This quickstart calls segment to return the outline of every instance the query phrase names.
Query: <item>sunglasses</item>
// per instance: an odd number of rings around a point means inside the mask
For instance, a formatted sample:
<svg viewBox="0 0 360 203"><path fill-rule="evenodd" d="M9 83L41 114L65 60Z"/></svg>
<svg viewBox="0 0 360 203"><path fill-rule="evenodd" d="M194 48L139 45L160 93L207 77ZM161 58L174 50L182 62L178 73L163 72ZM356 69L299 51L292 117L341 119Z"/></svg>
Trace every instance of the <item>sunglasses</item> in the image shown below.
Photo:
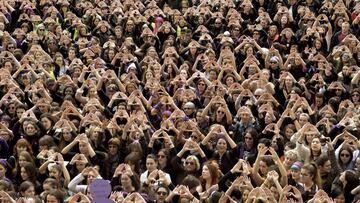
<svg viewBox="0 0 360 203"><path fill-rule="evenodd" d="M190 161L186 161L185 164L188 165L195 165L195 163Z"/></svg>
<svg viewBox="0 0 360 203"><path fill-rule="evenodd" d="M194 139L198 139L198 137L193 135L191 135L190 138Z"/></svg>
<svg viewBox="0 0 360 203"><path fill-rule="evenodd" d="M167 194L167 192L163 192L159 191L156 193L159 195L166 196Z"/></svg>
<svg viewBox="0 0 360 203"><path fill-rule="evenodd" d="M348 154L340 154L341 157L350 157L350 155Z"/></svg>

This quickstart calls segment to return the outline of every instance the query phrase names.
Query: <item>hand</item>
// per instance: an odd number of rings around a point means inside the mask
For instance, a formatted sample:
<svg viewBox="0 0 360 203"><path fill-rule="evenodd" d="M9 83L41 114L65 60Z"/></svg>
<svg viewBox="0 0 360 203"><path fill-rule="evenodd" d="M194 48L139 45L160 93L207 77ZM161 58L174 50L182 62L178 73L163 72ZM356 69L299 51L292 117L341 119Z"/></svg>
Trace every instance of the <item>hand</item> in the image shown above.
<svg viewBox="0 0 360 203"><path fill-rule="evenodd" d="M231 170L231 173L241 173L242 172L242 168L244 160L240 159L239 160L234 166Z"/></svg>
<svg viewBox="0 0 360 203"><path fill-rule="evenodd" d="M280 160L278 156L276 150L275 152L274 148L270 147L269 152L271 153L273 161L274 160L275 161L279 161Z"/></svg>

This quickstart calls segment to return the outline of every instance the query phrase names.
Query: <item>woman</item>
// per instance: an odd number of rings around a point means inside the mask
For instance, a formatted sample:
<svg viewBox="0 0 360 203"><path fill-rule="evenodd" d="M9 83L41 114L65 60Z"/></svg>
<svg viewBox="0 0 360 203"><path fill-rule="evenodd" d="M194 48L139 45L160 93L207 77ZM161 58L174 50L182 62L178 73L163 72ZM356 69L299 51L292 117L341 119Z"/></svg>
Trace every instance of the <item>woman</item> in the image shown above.
<svg viewBox="0 0 360 203"><path fill-rule="evenodd" d="M234 164L235 164L233 160L235 156L237 150L237 146L236 144L230 137L223 126L219 125L215 125L210 131L206 137L205 137L201 143L201 146L207 157L219 163L219 168L223 174L225 174L229 171L230 171ZM214 146L210 146L212 145L208 143L211 139L216 141L216 145ZM230 148L229 150L228 148L228 144Z"/></svg>
<svg viewBox="0 0 360 203"><path fill-rule="evenodd" d="M73 141L76 136L76 132L69 128L65 128L61 129L61 132L55 134L56 139L58 139L59 147L60 152L65 147Z"/></svg>
<svg viewBox="0 0 360 203"><path fill-rule="evenodd" d="M238 153L239 159L243 159L245 160L251 155L256 155L257 152L256 149L258 139L258 135L257 131L253 128L250 128L246 129L242 142L238 143Z"/></svg>
<svg viewBox="0 0 360 203"><path fill-rule="evenodd" d="M37 153L38 151L38 142L39 138L43 136L44 134L42 126L40 122L36 121L32 118L30 119L26 118L23 120L21 120L14 125L13 131L15 139L22 137L27 140L30 145L31 145L34 152Z"/></svg>
<svg viewBox="0 0 360 203"><path fill-rule="evenodd" d="M156 191L156 195L155 200L156 203L163 203L167 202L165 200L168 195L169 195L170 191L170 189L166 186L162 184L161 184L157 187Z"/></svg>
<svg viewBox="0 0 360 203"><path fill-rule="evenodd" d="M91 125L88 131L89 142L90 141L94 149L94 150L104 152L106 152L106 150L103 144L102 144L105 140L105 136L103 130L98 126Z"/></svg>
<svg viewBox="0 0 360 203"><path fill-rule="evenodd" d="M53 127L55 123L54 118L50 115L52 114L46 113L45 113L41 115L40 120L45 132L45 134L52 136L54 135L54 131Z"/></svg>
<svg viewBox="0 0 360 203"><path fill-rule="evenodd" d="M0 180L2 180L6 181L10 184L12 185L12 181L8 178L6 177L7 169L7 164L6 159L0 159Z"/></svg>
<svg viewBox="0 0 360 203"><path fill-rule="evenodd" d="M296 131L296 126L293 124L287 124L284 129L283 132L284 137L286 141L290 141L293 135L294 135L297 130Z"/></svg>
<svg viewBox="0 0 360 203"><path fill-rule="evenodd" d="M123 151L124 150L120 150L121 142L119 138L113 137L108 142L108 146L107 155L108 155L104 162L104 178L106 179L110 179L114 173L116 168L119 164L124 162L125 154Z"/></svg>
<svg viewBox="0 0 360 203"><path fill-rule="evenodd" d="M64 203L64 194L59 190L52 190L46 195L45 199L45 203Z"/></svg>
<svg viewBox="0 0 360 203"><path fill-rule="evenodd" d="M89 191L88 188L95 179L102 179L102 178L99 174L99 173L96 169L91 167L87 167L82 170L82 172L72 179L68 185L68 188L70 192L76 193L80 192L87 195ZM82 181L86 179L86 185L80 185L81 182L84 182Z"/></svg>
<svg viewBox="0 0 360 203"><path fill-rule="evenodd" d="M140 187L140 179L133 173L131 168L130 165L124 164L120 164L122 165L119 165L114 174L111 180L111 183L113 190L117 191L121 191L128 194L130 193L139 191Z"/></svg>
<svg viewBox="0 0 360 203"><path fill-rule="evenodd" d="M310 131L306 133L299 132L302 133L297 142L297 145L295 149L298 151L299 157L300 160L304 160L305 165L306 164L311 162L312 161L317 161L315 160L323 154L321 153L324 153L322 149L320 140L319 135L319 133L314 131ZM310 143L308 147L302 142L304 142L304 138L305 136L309 137L308 141L310 141Z"/></svg>
<svg viewBox="0 0 360 203"><path fill-rule="evenodd" d="M30 155L30 157L33 156L33 152L32 147L29 142L25 139L22 138L18 140L15 145L13 150L15 158L19 158L20 153L24 151L28 152Z"/></svg>
<svg viewBox="0 0 360 203"><path fill-rule="evenodd" d="M345 202L352 202L354 198L354 195L352 194L351 193L352 190L357 187L360 183L359 178L354 171L348 170L346 170L340 174L339 180L344 192L345 200Z"/></svg>
<svg viewBox="0 0 360 203"><path fill-rule="evenodd" d="M313 198L316 192L320 189L321 189L321 182L320 177L316 164L312 163L304 165L305 166L301 168L300 177L300 183L297 187L301 193L302 195L303 201L305 202Z"/></svg>
<svg viewBox="0 0 360 203"><path fill-rule="evenodd" d="M354 166L352 161L353 159L353 150L349 145L345 144L341 147L341 148L338 154L337 160L339 164L340 168L341 166L342 171L348 170L352 170Z"/></svg>
<svg viewBox="0 0 360 203"><path fill-rule="evenodd" d="M290 175L288 179L289 186L290 185L294 186L296 187L299 183L300 185L301 172L301 168L305 165L302 162L296 161L291 167Z"/></svg>
<svg viewBox="0 0 360 203"><path fill-rule="evenodd" d="M210 194L218 188L217 184L219 180L220 176L219 166L215 161L212 161L204 163L202 170L202 174L200 178L201 184L202 184L202 188L204 192L207 192L207 194Z"/></svg>
<svg viewBox="0 0 360 203"><path fill-rule="evenodd" d="M36 193L34 184L32 182L28 181L24 181L19 187L19 188L18 192L19 190L20 197L31 198L35 198Z"/></svg>
<svg viewBox="0 0 360 203"><path fill-rule="evenodd" d="M174 149L174 148L169 149L163 148L162 149L161 148L157 154L158 164L158 168L166 173L168 173L171 177L173 181L175 177L175 173L173 171L171 164L171 157L175 156L176 152Z"/></svg>
<svg viewBox="0 0 360 203"><path fill-rule="evenodd" d="M152 172L156 170L158 165L158 161L154 155L153 154L149 154L146 159L146 168L147 170L145 172L141 174L140 179L141 184L147 183L148 182L148 178L147 178Z"/></svg>
<svg viewBox="0 0 360 203"><path fill-rule="evenodd" d="M42 189L40 182L37 180L38 176L38 172L36 166L29 162L28 162L24 164L22 168L21 166L20 173L22 181L30 181L34 186L37 193L38 194L40 194Z"/></svg>

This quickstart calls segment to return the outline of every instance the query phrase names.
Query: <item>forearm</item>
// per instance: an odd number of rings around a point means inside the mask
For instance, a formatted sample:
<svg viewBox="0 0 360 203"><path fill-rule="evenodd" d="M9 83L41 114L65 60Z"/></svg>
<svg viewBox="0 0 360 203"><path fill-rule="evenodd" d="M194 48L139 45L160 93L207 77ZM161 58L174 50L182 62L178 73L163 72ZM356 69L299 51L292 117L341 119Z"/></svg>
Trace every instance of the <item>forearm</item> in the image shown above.
<svg viewBox="0 0 360 203"><path fill-rule="evenodd" d="M70 178L71 180L70 175L65 165L63 165L62 168L64 179L64 184L65 186L69 184L70 182Z"/></svg>
<svg viewBox="0 0 360 203"><path fill-rule="evenodd" d="M63 154L67 154L77 143L73 141L74 142L72 142L65 147L63 149L61 152Z"/></svg>

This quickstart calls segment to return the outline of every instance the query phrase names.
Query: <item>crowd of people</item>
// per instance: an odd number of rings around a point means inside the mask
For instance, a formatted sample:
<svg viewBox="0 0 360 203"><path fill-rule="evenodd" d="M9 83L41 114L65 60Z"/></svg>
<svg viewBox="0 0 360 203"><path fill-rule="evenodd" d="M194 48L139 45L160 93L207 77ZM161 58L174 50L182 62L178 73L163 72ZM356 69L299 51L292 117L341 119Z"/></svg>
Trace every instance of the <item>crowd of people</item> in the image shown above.
<svg viewBox="0 0 360 203"><path fill-rule="evenodd" d="M105 195L111 201L119 203L189 203L208 202L275 203L279 202L344 203L360 203L360 41L360 0L352 0L105 0L0 0L0 96L0 202L90 203L95 202L95 182L101 180L111 185L111 194Z"/></svg>

